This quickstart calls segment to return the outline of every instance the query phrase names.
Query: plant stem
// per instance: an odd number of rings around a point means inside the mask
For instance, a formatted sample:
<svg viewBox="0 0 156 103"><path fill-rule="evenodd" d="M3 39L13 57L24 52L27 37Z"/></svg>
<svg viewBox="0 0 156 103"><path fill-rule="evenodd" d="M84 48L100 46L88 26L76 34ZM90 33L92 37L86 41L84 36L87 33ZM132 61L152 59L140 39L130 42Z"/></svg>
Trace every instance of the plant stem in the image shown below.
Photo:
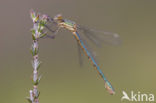
<svg viewBox="0 0 156 103"><path fill-rule="evenodd" d="M35 15L37 14L33 11L31 11L31 17L33 21L33 27L31 31L32 33L32 40L33 38L32 44L31 51L33 58L32 62L33 72L33 89L29 91L30 95L31 96L27 98L30 103L39 103L39 96L40 92L38 90L38 86L41 78L42 77L38 75L38 71L40 67L40 63L41 64L39 60L39 46L38 42L40 38L44 37L47 34L43 33L43 31L44 27L47 21L47 16L45 15L40 16L39 14Z"/></svg>

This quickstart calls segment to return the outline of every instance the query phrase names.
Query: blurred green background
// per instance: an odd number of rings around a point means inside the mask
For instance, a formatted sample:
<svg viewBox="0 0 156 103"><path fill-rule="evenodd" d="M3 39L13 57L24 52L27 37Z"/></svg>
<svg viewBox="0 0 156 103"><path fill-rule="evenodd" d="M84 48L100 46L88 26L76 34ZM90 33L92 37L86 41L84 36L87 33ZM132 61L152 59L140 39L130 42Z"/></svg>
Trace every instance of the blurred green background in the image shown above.
<svg viewBox="0 0 156 103"><path fill-rule="evenodd" d="M29 52L32 41L30 30L32 27L32 21L29 14L30 8L43 14L47 14L52 17L59 13L62 13L64 17L86 26L100 30L104 30L119 33L123 42L121 46L114 46L104 45L101 49L97 48L96 51L98 54L99 63L102 70L113 85L116 91L116 95L109 95L105 89L103 81L98 75L86 57L84 57L84 67L79 67L77 47L76 42L69 31L64 31L59 33L55 40L45 39L40 40L40 52L39 56L42 63L41 69L39 71L42 77L39 87L41 93L40 98L40 103L97 103L97 102L104 103L121 103L122 92L124 89L129 95L132 90L137 93L139 91L142 93L151 93L156 95L156 84L155 80L156 76L156 14L156 0L0 0L0 36L1 34L0 41L0 103L27 103L25 97L29 95L29 91L32 87L32 82L31 78L32 74L32 69L31 62L32 58L30 52Z"/></svg>

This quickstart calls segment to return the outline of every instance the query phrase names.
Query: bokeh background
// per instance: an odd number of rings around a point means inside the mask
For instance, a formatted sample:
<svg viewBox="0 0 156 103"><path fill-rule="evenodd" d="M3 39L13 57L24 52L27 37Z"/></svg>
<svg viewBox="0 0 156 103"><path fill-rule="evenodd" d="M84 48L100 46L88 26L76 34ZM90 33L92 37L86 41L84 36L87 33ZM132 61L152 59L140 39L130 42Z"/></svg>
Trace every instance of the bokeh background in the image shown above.
<svg viewBox="0 0 156 103"><path fill-rule="evenodd" d="M103 45L101 49L97 48L96 51L98 55L98 60L102 70L113 85L116 91L116 95L109 95L105 89L103 81L98 75L86 57L84 57L84 67L79 67L77 45L70 32L65 30L59 34L55 40L45 39L40 40L40 60L42 61L42 65L39 71L42 77L39 87L41 93L40 98L40 103L97 103L97 102L104 103L121 103L122 91L126 91L129 95L132 90L136 93L139 91L142 93L151 93L156 95L156 42L156 0L0 0L0 67L0 103L27 103L25 97L29 96L29 91L32 87L32 79L31 81L32 72L30 48L32 41L30 30L32 27L32 21L29 14L30 8L43 14L47 14L52 17L59 13L62 13L64 17L72 20L78 23L95 29L115 32L119 34L123 42L121 46L115 46ZM128 101L123 101L128 103Z"/></svg>

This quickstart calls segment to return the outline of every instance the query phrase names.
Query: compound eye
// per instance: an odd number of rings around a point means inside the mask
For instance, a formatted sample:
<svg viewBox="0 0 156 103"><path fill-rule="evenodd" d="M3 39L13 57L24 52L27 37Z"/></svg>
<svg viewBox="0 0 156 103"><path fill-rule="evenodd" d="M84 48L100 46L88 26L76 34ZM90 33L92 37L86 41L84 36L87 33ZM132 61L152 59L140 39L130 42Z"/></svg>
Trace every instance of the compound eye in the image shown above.
<svg viewBox="0 0 156 103"><path fill-rule="evenodd" d="M61 14L57 14L54 18L54 20L62 20L63 19Z"/></svg>

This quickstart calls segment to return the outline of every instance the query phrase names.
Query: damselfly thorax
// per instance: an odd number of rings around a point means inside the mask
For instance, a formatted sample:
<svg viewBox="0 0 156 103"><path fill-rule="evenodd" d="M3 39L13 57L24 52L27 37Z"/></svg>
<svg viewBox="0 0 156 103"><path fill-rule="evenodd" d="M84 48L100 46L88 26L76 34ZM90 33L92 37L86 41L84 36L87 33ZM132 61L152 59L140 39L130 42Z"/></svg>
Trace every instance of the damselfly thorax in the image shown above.
<svg viewBox="0 0 156 103"><path fill-rule="evenodd" d="M76 23L70 20L64 19L63 18L61 14L59 14L54 17L54 21L58 24L58 27L64 28L72 32L75 32L77 27L76 28Z"/></svg>
<svg viewBox="0 0 156 103"><path fill-rule="evenodd" d="M76 32L77 28L76 23L68 20L62 20L62 22L58 22L58 26L66 29L72 32Z"/></svg>

